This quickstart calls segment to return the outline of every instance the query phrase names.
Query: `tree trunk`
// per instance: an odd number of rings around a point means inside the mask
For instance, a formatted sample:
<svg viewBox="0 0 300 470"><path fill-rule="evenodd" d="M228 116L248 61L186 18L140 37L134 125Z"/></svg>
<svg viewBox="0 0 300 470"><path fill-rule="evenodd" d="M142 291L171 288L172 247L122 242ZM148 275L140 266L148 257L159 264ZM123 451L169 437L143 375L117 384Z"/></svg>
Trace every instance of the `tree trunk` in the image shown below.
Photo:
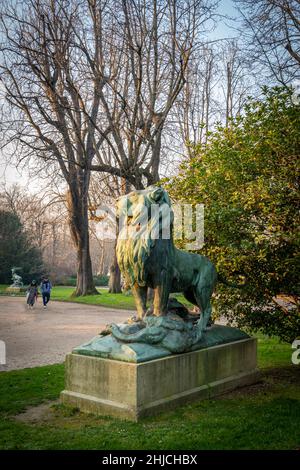
<svg viewBox="0 0 300 470"><path fill-rule="evenodd" d="M72 237L77 253L77 283L75 292L72 294L75 296L81 296L93 294L99 294L95 287L93 278L91 258L90 256L89 239L88 214L87 198L83 196L79 197L77 190L77 188L73 188L68 191L67 197L67 201L69 216L69 224Z"/></svg>
<svg viewBox="0 0 300 470"><path fill-rule="evenodd" d="M119 266L117 261L116 250L116 244L115 242L113 261L110 267L109 286L109 293L120 293L122 292L121 285L121 274ZM124 195L129 193L130 191L130 183L125 179L127 178L122 178L121 181L121 191ZM117 235L118 237L118 232Z"/></svg>
<svg viewBox="0 0 300 470"><path fill-rule="evenodd" d="M93 294L99 294L95 287L93 277L92 269L92 265L89 250L89 241L87 238L87 241L83 241L77 248L77 261L78 265L77 272L77 282L76 289L73 295L76 296L81 296Z"/></svg>
<svg viewBox="0 0 300 470"><path fill-rule="evenodd" d="M112 265L110 267L109 288L109 293L120 293L122 292L121 287L121 275L119 266L117 262L117 259L115 249L114 251L114 256Z"/></svg>
<svg viewBox="0 0 300 470"><path fill-rule="evenodd" d="M104 271L104 244L103 240L99 242L101 248L101 252L100 256L98 272L97 274L101 276L103 276L105 274Z"/></svg>

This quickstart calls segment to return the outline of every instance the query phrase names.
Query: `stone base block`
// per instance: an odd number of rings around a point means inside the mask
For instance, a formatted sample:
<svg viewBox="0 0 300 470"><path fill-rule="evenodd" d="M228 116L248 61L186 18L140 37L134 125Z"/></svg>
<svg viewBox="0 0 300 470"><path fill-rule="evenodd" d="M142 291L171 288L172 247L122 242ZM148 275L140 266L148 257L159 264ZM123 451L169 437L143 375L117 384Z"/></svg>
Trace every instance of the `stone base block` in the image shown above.
<svg viewBox="0 0 300 470"><path fill-rule="evenodd" d="M243 340L216 346L196 351L170 356L141 363L130 363L76 354L69 354L66 358L66 388L61 394L61 401L65 404L79 408L81 411L101 415L109 415L136 421L142 417L159 413L190 401L209 398L219 395L236 388L256 382L258 378L256 351L256 339L248 338Z"/></svg>
<svg viewBox="0 0 300 470"><path fill-rule="evenodd" d="M5 291L9 293L10 293L14 294L13 293L17 294L18 293L23 292L26 290L22 287L17 287L9 286L11 287L7 287Z"/></svg>

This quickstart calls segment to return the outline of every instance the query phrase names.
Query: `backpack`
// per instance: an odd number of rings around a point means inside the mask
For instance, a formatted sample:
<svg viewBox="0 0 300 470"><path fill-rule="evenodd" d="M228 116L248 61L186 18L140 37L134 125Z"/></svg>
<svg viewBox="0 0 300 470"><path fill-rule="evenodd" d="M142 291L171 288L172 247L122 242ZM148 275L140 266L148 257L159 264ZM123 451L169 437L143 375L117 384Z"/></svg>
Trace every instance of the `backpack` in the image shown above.
<svg viewBox="0 0 300 470"><path fill-rule="evenodd" d="M48 292L46 293L50 292L50 283L48 280L47 282L43 282L42 285L42 292L46 292L44 293Z"/></svg>

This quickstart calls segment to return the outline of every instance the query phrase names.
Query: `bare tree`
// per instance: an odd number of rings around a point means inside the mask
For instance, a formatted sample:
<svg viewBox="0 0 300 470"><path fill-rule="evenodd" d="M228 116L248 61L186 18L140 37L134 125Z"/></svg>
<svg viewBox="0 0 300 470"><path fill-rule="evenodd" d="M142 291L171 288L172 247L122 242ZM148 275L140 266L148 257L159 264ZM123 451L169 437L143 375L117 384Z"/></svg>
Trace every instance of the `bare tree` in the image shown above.
<svg viewBox="0 0 300 470"><path fill-rule="evenodd" d="M100 178L93 175L91 179L90 196L90 202L91 218L94 222L105 226L105 231L101 230L100 239L97 235L96 230L94 232L101 248L100 266L99 268L103 274L104 258L104 249L110 252L109 275L109 293L119 293L122 291L121 286L121 273L118 265L115 251L116 245L117 228L115 215L112 209L114 205L116 197L129 192L130 188L127 180L123 178L122 179L109 175L104 175Z"/></svg>
<svg viewBox="0 0 300 470"><path fill-rule="evenodd" d="M10 187L2 186L0 194L0 207L4 210L14 213L18 216L30 237L32 244L39 248L42 254L45 269L47 269L54 281L58 277L62 277L67 274L72 274L75 272L74 265L74 250L70 241L70 236L68 226L66 222L66 208L61 198L56 195L44 193L29 193L27 189L19 185L14 185Z"/></svg>
<svg viewBox="0 0 300 470"><path fill-rule="evenodd" d="M95 292L90 254L88 220L88 193L91 173L94 169L124 179L137 188L158 181L162 135L166 119L184 84L187 66L203 25L213 14L215 3L211 0L164 0L151 2L144 0L134 2L126 0L25 0L21 3L15 0L6 0L1 3L1 93L5 103L2 110L6 117L2 130L4 143L9 144L18 159L38 158L55 172L58 168L68 187L68 209L70 229L77 250L78 270L76 294L81 295Z"/></svg>
<svg viewBox="0 0 300 470"><path fill-rule="evenodd" d="M201 54L193 58L189 63L186 76L186 83L174 108L171 113L173 130L169 129L171 145L177 141L178 152L191 158L195 155L195 144L199 143L205 145L209 136L209 132L218 124L229 125L231 119L236 117L240 114L249 94L256 91L255 75L251 69L237 40L219 40L212 44L207 44L201 48Z"/></svg>
<svg viewBox="0 0 300 470"><path fill-rule="evenodd" d="M224 122L227 127L231 119L238 116L241 112L248 96L255 88L254 77L252 72L249 68L248 63L239 45L238 40L225 40L222 45L219 56L220 68L220 85L225 103L224 116Z"/></svg>
<svg viewBox="0 0 300 470"><path fill-rule="evenodd" d="M109 42L111 46L109 56L111 61L106 76L106 84L100 94L103 111L112 132L106 136L106 142L97 156L100 165L93 165L92 169L101 170L105 162L115 161L124 178L136 188L142 188L159 180L159 168L161 157L162 136L167 118L185 83L187 68L195 47L203 39L201 35L205 23L213 16L215 4L210 1L190 0L186 1L176 0L161 1L153 0L152 2L123 0L114 2L115 15L112 19Z"/></svg>
<svg viewBox="0 0 300 470"><path fill-rule="evenodd" d="M300 4L299 0L257 0L254 2L251 0L235 0L239 10L240 14L243 18L243 36L246 41L248 59L254 64L261 64L273 79L285 85L289 83L295 78L299 79L300 74L299 70L300 60Z"/></svg>
<svg viewBox="0 0 300 470"><path fill-rule="evenodd" d="M10 186L3 185L0 194L0 204L2 208L17 215L27 231L31 235L33 243L40 248L42 254L50 238L52 247L54 253L56 250L55 245L55 241L57 237L57 231L58 227L65 218L63 207L60 199L56 196L43 193L39 194L28 193L25 188L17 184Z"/></svg>
<svg viewBox="0 0 300 470"><path fill-rule="evenodd" d="M21 5L14 2L5 2L2 6L1 20L3 41L1 45L2 58L1 63L1 80L7 105L5 109L11 117L5 130L6 142L13 143L19 158L36 156L44 160L51 161L55 160L68 186L68 204L70 228L77 251L78 265L77 296L95 292L89 248L88 215L88 193L91 165L95 152L95 138L98 146L102 139L102 134L97 129L96 121L99 110L99 89L104 86L99 73L101 65L101 56L98 49L99 40L95 20L92 25L96 31L94 37L86 39L93 54L91 64L87 59L85 50L81 50L75 42L74 29L79 28L85 38L89 34L83 23L82 17L81 2L63 0L51 1L27 0ZM92 78L86 83L87 70Z"/></svg>
<svg viewBox="0 0 300 470"><path fill-rule="evenodd" d="M193 57L188 66L186 76L186 83L176 104L172 113L172 117L174 121L170 127L169 125L171 143L179 139L183 154L186 153L190 159L194 156L194 143L201 143L205 145L216 105L216 101L214 95L214 90L219 80L217 54L212 45L206 44L200 48L197 56Z"/></svg>
<svg viewBox="0 0 300 470"><path fill-rule="evenodd" d="M93 170L103 171L104 166L111 175L122 176L121 194L127 193L132 186L138 189L158 181L160 177L159 172L162 154L162 138L168 116L185 83L187 67L195 48L203 38L204 25L214 14L215 2L194 0L182 1L175 0L150 2L122 0L114 2L114 15L107 17L106 29L110 32L102 37L102 49L106 51L107 62L105 70L105 85L101 91L100 98L102 109L102 118L107 122L110 132L106 134L103 144L96 156L97 163L92 165ZM110 271L110 292L120 292L120 271L115 256ZM117 191L111 195L120 194L120 184Z"/></svg>

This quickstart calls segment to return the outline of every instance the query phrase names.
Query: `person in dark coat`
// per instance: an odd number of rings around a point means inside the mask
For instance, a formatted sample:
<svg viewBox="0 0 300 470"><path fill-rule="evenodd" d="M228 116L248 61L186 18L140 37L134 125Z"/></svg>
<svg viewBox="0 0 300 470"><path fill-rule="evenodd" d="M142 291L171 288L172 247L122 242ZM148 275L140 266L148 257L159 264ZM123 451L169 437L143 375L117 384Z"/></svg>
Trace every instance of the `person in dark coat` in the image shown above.
<svg viewBox="0 0 300 470"><path fill-rule="evenodd" d="M33 307L37 299L38 291L37 282L34 280L33 280L30 285L27 291L27 307L33 309Z"/></svg>
<svg viewBox="0 0 300 470"><path fill-rule="evenodd" d="M40 287L42 295L44 308L46 308L49 301L52 287L50 280L49 281L48 277L44 277L42 280Z"/></svg>

